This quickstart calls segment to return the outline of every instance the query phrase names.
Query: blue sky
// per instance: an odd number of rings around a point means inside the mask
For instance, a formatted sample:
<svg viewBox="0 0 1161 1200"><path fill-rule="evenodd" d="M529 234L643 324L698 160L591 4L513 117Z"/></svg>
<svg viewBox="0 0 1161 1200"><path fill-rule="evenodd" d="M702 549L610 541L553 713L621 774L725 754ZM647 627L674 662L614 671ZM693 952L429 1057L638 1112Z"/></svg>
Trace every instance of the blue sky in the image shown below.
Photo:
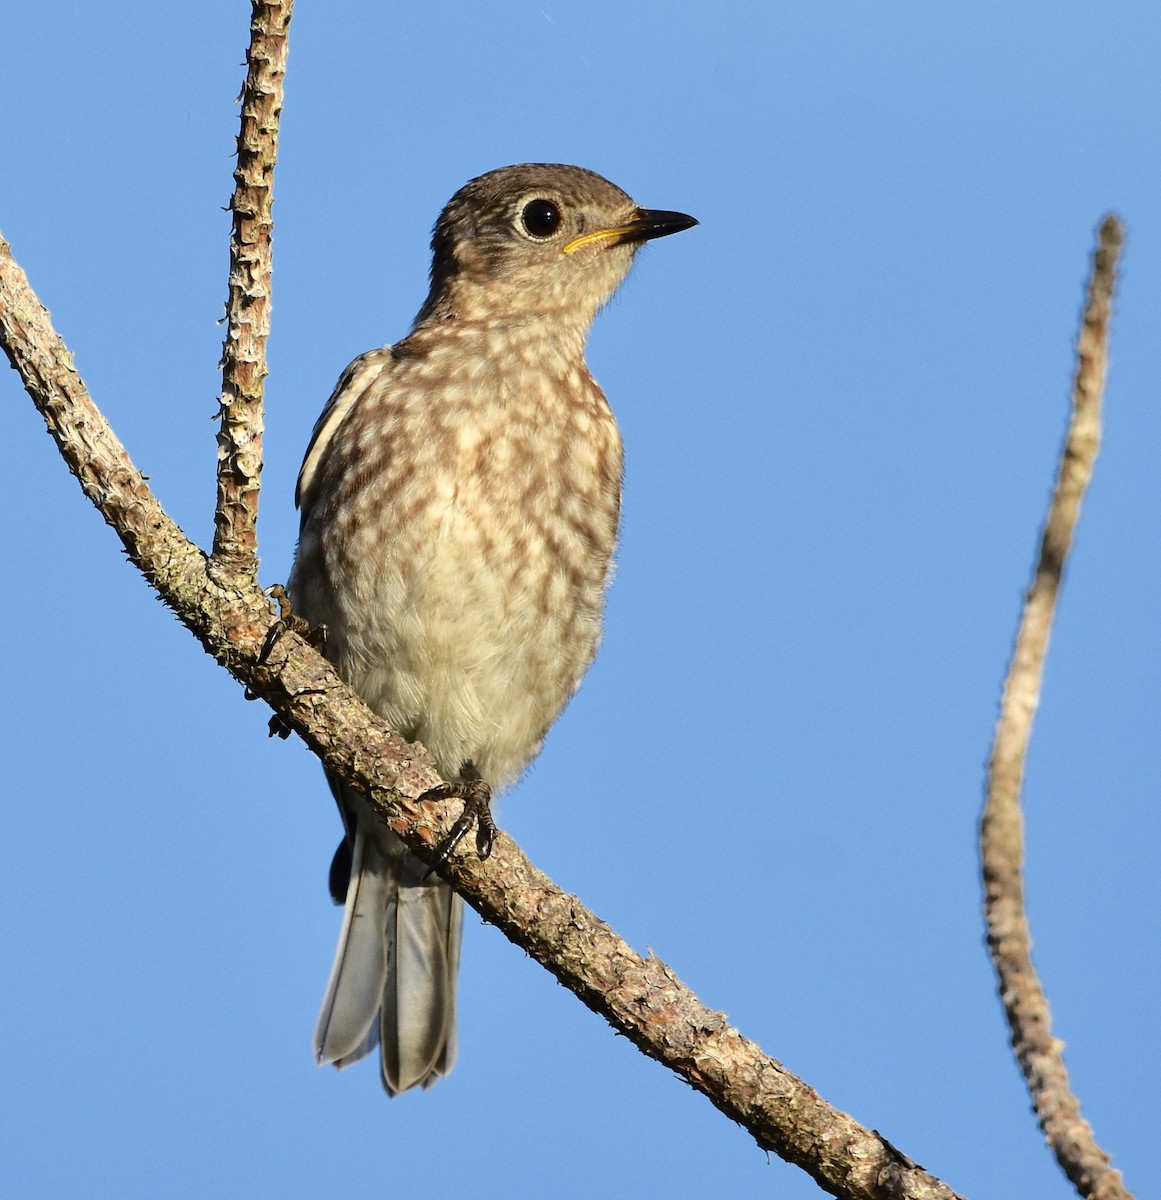
<svg viewBox="0 0 1161 1200"><path fill-rule="evenodd" d="M1160 13L1147 3L723 4L450 2L440 6L302 2L294 24L276 199L276 278L261 535L264 583L286 579L296 534L293 483L314 417L350 357L403 334L424 296L429 227L465 179L510 161L572 161L604 173L645 205L695 213L702 227L650 247L592 333L590 363L620 417L628 449L622 545L602 655L532 771L499 808L500 820L538 864L826 1096L969 1196L1071 1195L1042 1144L1012 1059L983 943L974 832L996 703L1064 426L1081 289L1097 220L1114 208L1129 230L1113 337L1107 431L1054 636L1027 787L1028 887L1036 956L1087 1117L1142 1195L1160 1183L1155 1124L1161 817L1158 455L1161 449ZM299 743L266 740L266 719L150 595L63 467L14 374L4 372L0 471L7 483L0 618L7 633L0 824L0 1022L8 1035L0 1097L0 1192L16 1197L388 1196L431 1187L469 1197L818 1195L817 1190L608 1029L493 930L468 917L462 979L461 1063L434 1091L387 1102L369 1065L341 1075L313 1067L309 1041L339 925L324 884L339 825L318 767ZM233 139L249 8L208 0L174 18L139 0L112 7L40 2L6 16L0 227L50 310L94 396L175 519L204 546L212 528L214 437Z"/></svg>

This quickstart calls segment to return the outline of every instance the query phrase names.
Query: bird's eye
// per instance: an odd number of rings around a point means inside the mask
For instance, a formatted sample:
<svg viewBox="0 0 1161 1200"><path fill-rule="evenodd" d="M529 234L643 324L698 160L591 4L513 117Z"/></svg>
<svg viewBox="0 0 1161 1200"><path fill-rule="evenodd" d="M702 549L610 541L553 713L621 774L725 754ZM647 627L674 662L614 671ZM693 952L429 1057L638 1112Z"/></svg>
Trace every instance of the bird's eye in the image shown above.
<svg viewBox="0 0 1161 1200"><path fill-rule="evenodd" d="M561 219L561 213L559 207L551 201L544 199L536 199L529 202L522 211L521 218L524 229L531 236L538 239L550 238L558 229Z"/></svg>

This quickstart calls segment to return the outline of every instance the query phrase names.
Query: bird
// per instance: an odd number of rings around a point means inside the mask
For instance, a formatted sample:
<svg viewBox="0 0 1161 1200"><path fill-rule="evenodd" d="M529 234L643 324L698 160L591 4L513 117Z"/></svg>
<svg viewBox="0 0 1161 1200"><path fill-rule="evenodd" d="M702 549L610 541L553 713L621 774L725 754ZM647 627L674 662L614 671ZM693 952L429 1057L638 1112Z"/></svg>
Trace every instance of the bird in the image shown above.
<svg viewBox="0 0 1161 1200"><path fill-rule="evenodd" d="M478 818L477 849L486 856L491 844L490 795L512 784L539 752L547 732L578 687L597 651L619 524L623 447L615 417L585 362L585 343L594 317L621 284L642 244L697 225L686 213L641 208L621 189L591 170L569 165L524 163L494 170L470 180L451 198L434 225L429 292L406 338L360 355L345 369L315 425L298 478L299 540L287 589L295 614L325 632L324 651L342 678L396 731L430 750L449 794L465 798L463 824ZM359 792L329 777L345 830L329 874L332 898L345 907L340 938L314 1037L316 1062L344 1068L379 1048L381 1081L388 1095L433 1086L456 1062L457 979L463 919L463 901L382 823Z"/></svg>

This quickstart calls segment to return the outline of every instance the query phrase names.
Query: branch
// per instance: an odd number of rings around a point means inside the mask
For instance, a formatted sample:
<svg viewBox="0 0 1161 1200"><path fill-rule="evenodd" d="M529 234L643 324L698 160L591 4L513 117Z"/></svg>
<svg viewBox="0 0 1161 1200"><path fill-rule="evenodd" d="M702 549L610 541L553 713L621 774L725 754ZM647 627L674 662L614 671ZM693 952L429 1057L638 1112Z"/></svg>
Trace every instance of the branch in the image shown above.
<svg viewBox="0 0 1161 1200"><path fill-rule="evenodd" d="M257 518L262 452L264 382L267 374L266 345L270 327L270 296L272 269L272 190L293 0L253 0L247 74L243 90L233 197L227 328L222 357L223 379L218 440L217 496L213 550L214 569L224 579L234 577L241 583L255 584L257 577Z"/></svg>
<svg viewBox="0 0 1161 1200"><path fill-rule="evenodd" d="M1129 1197L1119 1172L1110 1166L1110 1156L1100 1148L1071 1091L1059 1041L1052 1036L1047 1000L1030 958L1031 937L1025 912L1022 875L1023 835L1020 797L1026 752L1038 701L1052 620L1083 497L1099 448L1109 320L1123 230L1117 218L1109 215L1101 225L1079 340L1071 419L1062 454L1058 478L1044 528L1038 565L1027 597L1004 690L990 763L986 801L981 824L981 850L989 950L996 968L1014 1050L1032 1096L1038 1120L1063 1170L1082 1196L1105 1200Z"/></svg>
<svg viewBox="0 0 1161 1200"><path fill-rule="evenodd" d="M439 782L430 754L390 731L337 676L329 663L293 633L281 632L258 585L221 584L212 576L210 560L170 521L91 399L39 301L4 243L0 242L0 341L85 493L119 534L127 552L163 600L221 664L254 695L262 696L300 735L331 771L365 792L390 828L428 860L445 831L442 804L419 799ZM809 1087L697 999L658 958L638 956L615 932L536 869L507 836L499 836L491 859L454 861L442 870L478 913L541 963L593 1010L749 1131L759 1145L797 1164L829 1193L854 1200L955 1200L955 1193L892 1147L885 1138L829 1106Z"/></svg>

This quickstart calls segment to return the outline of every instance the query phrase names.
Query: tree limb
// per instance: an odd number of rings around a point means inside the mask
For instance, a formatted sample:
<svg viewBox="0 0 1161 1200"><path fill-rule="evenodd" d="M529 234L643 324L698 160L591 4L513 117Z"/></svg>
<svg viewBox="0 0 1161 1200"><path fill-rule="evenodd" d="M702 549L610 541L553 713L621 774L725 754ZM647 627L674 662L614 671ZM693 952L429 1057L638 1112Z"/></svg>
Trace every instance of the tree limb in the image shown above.
<svg viewBox="0 0 1161 1200"><path fill-rule="evenodd" d="M154 589L215 658L254 694L266 700L335 774L366 792L390 828L427 859L446 831L442 805L419 799L439 781L428 752L391 732L335 674L330 664L296 634L280 630L258 585L223 585L211 575L208 557L188 540L165 513L93 402L43 309L5 243L0 242L0 340L70 468ZM830 1194L855 1200L954 1200L955 1193L891 1146L886 1139L826 1104L814 1091L697 999L661 960L636 954L616 933L534 867L508 836L500 835L490 860L453 860L441 870L477 911L540 962L594 1011L749 1131L757 1143L799 1166Z"/></svg>
<svg viewBox="0 0 1161 1200"><path fill-rule="evenodd" d="M1063 1044L1052 1036L1047 1000L1030 957L1031 937L1025 910L1022 874L1023 836L1020 796L1027 748L1038 701L1052 620L1083 497L1099 449L1109 321L1123 231L1116 216L1108 216L1101 225L1078 344L1078 360L1070 420L1055 489L1043 532L1039 559L1026 600L1003 696L990 762L980 839L989 950L995 965L1014 1050L1032 1097L1038 1119L1062 1169L1081 1195L1099 1200L1120 1200L1131 1195L1080 1113L1080 1102L1071 1092L1062 1053Z"/></svg>
<svg viewBox="0 0 1161 1200"><path fill-rule="evenodd" d="M217 577L252 584L257 581L257 517L262 460L263 402L272 274L273 182L293 0L253 0L247 74L242 94L234 193L231 202L232 219L227 327L222 360L223 375L218 442L217 497L211 567Z"/></svg>

